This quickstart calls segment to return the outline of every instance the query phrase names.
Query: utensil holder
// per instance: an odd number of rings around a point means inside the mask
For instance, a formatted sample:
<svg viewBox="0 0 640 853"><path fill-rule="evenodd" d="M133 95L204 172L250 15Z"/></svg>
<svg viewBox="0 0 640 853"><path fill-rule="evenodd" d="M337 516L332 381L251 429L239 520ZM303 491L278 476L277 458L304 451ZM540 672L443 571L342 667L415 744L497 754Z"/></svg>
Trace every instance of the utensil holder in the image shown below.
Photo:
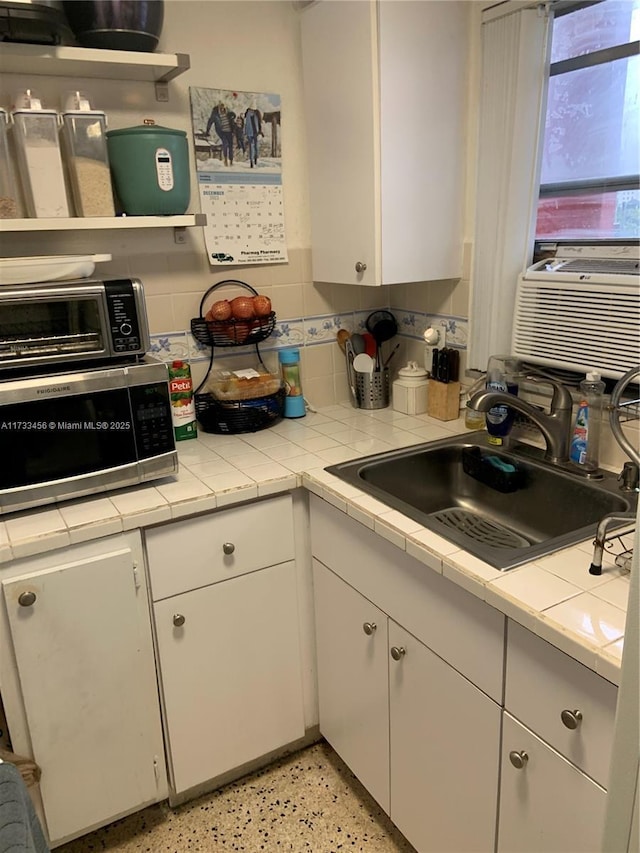
<svg viewBox="0 0 640 853"><path fill-rule="evenodd" d="M361 373L354 370L356 396L357 404L359 408L371 410L384 408L389 405L390 393L390 384L389 369L381 371L376 371L369 373Z"/></svg>

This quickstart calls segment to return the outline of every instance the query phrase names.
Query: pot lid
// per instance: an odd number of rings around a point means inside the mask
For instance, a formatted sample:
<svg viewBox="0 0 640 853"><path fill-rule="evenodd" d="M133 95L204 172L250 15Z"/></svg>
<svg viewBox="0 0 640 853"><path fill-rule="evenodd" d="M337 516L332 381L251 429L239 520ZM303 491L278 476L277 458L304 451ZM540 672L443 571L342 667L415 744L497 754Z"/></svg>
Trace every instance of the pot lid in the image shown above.
<svg viewBox="0 0 640 853"><path fill-rule="evenodd" d="M148 135L158 133L186 137L186 132L181 130L169 128L158 125L151 119L145 119L143 124L132 127L107 131L107 137L122 135Z"/></svg>

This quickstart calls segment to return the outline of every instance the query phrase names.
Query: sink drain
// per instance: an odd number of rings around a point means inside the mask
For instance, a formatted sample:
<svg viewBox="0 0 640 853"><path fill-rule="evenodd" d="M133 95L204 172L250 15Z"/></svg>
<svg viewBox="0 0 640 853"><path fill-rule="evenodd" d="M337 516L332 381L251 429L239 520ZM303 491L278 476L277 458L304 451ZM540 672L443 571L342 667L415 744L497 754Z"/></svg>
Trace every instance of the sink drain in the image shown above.
<svg viewBox="0 0 640 853"><path fill-rule="evenodd" d="M528 540L504 526L489 520L469 510L452 507L431 514L431 517L435 518L447 527L451 528L463 534L473 540L489 546L501 548L517 548L526 547L531 544Z"/></svg>

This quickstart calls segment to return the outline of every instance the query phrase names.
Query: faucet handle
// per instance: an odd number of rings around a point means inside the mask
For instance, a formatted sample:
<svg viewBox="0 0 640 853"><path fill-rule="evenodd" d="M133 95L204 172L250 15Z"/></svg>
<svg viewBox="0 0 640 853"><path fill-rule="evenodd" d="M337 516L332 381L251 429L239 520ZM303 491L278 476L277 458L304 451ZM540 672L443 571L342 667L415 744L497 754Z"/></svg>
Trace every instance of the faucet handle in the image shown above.
<svg viewBox="0 0 640 853"><path fill-rule="evenodd" d="M542 384L551 385L553 392L550 408L551 413L563 411L572 411L573 405L573 400L570 391L565 385L558 381L543 376L539 376L535 374L526 374L525 379L536 384Z"/></svg>

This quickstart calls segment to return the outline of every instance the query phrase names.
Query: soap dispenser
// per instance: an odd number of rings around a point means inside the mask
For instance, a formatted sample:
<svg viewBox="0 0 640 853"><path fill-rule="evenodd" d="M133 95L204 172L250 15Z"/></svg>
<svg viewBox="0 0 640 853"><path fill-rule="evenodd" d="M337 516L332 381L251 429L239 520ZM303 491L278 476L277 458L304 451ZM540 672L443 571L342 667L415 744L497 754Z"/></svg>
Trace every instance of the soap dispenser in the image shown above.
<svg viewBox="0 0 640 853"><path fill-rule="evenodd" d="M421 414L427 412L428 374L425 368L421 367L414 361L409 361L407 365L398 371L398 377L393 383L392 397L394 410L409 415Z"/></svg>

